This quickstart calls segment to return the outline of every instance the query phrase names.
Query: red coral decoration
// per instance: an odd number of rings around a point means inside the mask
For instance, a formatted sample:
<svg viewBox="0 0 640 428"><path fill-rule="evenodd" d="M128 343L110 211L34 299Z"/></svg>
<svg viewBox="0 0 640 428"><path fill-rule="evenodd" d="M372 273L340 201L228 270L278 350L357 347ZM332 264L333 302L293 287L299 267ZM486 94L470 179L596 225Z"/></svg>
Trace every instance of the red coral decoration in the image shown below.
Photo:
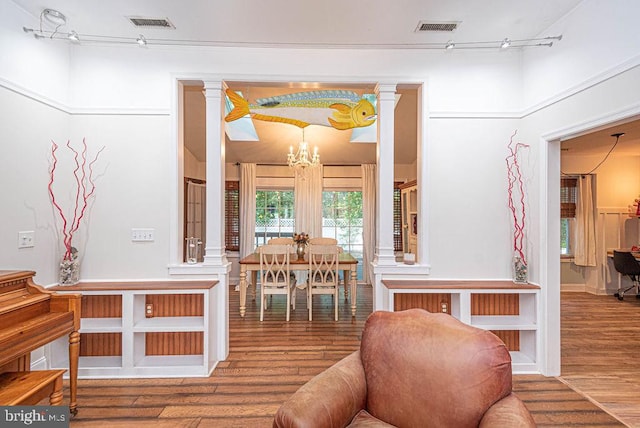
<svg viewBox="0 0 640 428"><path fill-rule="evenodd" d="M527 148L530 146L519 142L514 144L513 140L518 131L516 130L510 139L508 146L509 154L506 158L508 182L508 205L511 212L514 225L513 244L513 250L520 258L525 265L527 264L523 249L526 214L525 205L525 197L524 184L520 167L518 160L518 151L523 148ZM517 191L515 195L513 190ZM519 199L515 200L516 196Z"/></svg>
<svg viewBox="0 0 640 428"><path fill-rule="evenodd" d="M95 186L93 174L93 167L104 147L99 150L91 161L87 163L87 145L85 139L82 140L82 151L80 152L72 147L69 140L65 145L74 155L75 168L73 172L76 187L72 221L69 222L63 210L58 203L54 194L53 187L58 159L56 155L59 146L52 140L51 156L52 156L49 172L50 179L48 185L48 190L52 203L62 220L62 224L63 244L65 248L63 260L72 260L72 243L74 234L79 229L80 223L85 214L88 204L89 199L94 195L95 190Z"/></svg>

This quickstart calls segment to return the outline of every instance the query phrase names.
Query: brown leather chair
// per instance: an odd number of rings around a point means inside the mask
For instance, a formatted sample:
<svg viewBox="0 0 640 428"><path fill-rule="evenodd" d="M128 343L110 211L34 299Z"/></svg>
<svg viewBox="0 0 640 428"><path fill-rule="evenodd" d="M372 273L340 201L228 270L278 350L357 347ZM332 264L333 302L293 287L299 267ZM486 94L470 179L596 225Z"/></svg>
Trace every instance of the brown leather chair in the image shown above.
<svg viewBox="0 0 640 428"><path fill-rule="evenodd" d="M446 314L428 312L418 308L394 313L381 311L372 313L365 323L360 349L309 381L278 409L273 423L273 427L456 427L535 427L535 423L523 402L512 393L511 355L502 341L490 332L469 326Z"/></svg>

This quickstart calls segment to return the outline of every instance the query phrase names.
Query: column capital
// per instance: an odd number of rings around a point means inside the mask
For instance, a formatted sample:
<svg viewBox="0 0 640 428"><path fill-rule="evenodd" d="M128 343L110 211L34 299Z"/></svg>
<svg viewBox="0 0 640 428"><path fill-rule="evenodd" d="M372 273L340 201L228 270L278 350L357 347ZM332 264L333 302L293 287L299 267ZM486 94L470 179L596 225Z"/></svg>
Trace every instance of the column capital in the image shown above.
<svg viewBox="0 0 640 428"><path fill-rule="evenodd" d="M378 95L385 93L393 93L395 94L397 88L397 84L395 83L386 83L380 82L374 87L374 92Z"/></svg>

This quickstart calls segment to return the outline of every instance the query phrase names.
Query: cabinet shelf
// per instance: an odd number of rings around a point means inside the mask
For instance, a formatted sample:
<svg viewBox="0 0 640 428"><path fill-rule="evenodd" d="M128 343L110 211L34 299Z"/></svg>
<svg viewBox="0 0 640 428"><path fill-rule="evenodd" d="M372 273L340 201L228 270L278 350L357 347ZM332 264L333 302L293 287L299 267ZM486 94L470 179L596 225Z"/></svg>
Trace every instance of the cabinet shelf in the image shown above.
<svg viewBox="0 0 640 428"><path fill-rule="evenodd" d="M90 333L113 332L122 332L122 318L82 318L81 321L80 333Z"/></svg>
<svg viewBox="0 0 640 428"><path fill-rule="evenodd" d="M537 325L531 320L526 320L524 316L502 315L497 315L493 316L471 316L471 325L489 330L537 330Z"/></svg>
<svg viewBox="0 0 640 428"><path fill-rule="evenodd" d="M143 332L179 332L200 331L204 331L204 317L156 317L154 318L147 318L139 321L134 324L133 329L134 333Z"/></svg>

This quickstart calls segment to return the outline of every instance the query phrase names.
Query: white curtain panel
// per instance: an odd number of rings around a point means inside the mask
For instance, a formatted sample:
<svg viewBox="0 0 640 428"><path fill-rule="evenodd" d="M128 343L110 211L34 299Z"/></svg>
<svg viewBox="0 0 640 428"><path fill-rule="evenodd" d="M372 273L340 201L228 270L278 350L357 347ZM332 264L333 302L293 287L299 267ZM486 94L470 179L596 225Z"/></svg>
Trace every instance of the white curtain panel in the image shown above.
<svg viewBox="0 0 640 428"><path fill-rule="evenodd" d="M318 166L295 171L294 193L295 229L295 233L307 233L311 237L322 237L322 202L323 180L323 165Z"/></svg>
<svg viewBox="0 0 640 428"><path fill-rule="evenodd" d="M583 175L577 182L577 188L578 194L576 208L576 232L574 238L574 263L579 266L596 266L596 250L595 223L592 175Z"/></svg>
<svg viewBox="0 0 640 428"><path fill-rule="evenodd" d="M256 164L250 163L241 163L240 168L240 258L243 258L255 251L255 230L256 208Z"/></svg>
<svg viewBox="0 0 640 428"><path fill-rule="evenodd" d="M197 238L201 243L198 253L197 260L201 263L204 259L204 253L203 249L206 248L206 185L190 181L187 181L187 195L186 234L185 238Z"/></svg>
<svg viewBox="0 0 640 428"><path fill-rule="evenodd" d="M371 263L374 257L376 244L375 239L376 235L375 226L376 194L376 164L361 164L362 178L363 221L363 279L370 284L374 283L373 270L371 267Z"/></svg>

